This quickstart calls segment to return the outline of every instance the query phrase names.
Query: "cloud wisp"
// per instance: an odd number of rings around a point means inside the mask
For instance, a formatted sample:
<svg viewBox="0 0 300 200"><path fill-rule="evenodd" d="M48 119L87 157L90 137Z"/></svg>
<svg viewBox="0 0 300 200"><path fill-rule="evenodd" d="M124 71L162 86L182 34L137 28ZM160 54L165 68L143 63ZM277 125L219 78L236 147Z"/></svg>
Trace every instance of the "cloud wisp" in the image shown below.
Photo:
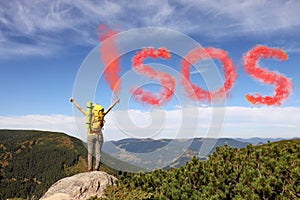
<svg viewBox="0 0 300 200"><path fill-rule="evenodd" d="M133 28L146 27L150 26L155 27L163 27L173 29L188 34L215 38L230 37L234 37L237 35L255 35L275 34L279 31L286 30L294 30L299 28L298 11L300 8L300 1L272 1L265 0L243 1L231 1L231 4L224 0L218 1L208 1L178 0L170 2L166 0L162 1L157 0L153 1L140 2L110 1L63 1L59 0L53 1L1 1L0 6L0 42L1 46L0 51L0 55L8 57L22 52L27 55L48 54L57 51L65 46L78 45L94 45L98 44L96 31L99 24L104 23L119 29L126 30Z"/></svg>

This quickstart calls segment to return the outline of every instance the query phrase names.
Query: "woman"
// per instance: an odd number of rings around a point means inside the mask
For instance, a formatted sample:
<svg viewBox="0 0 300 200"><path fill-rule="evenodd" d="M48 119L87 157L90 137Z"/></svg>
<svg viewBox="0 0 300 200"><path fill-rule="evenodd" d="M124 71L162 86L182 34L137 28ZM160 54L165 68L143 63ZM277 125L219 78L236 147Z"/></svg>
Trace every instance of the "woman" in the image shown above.
<svg viewBox="0 0 300 200"><path fill-rule="evenodd" d="M96 156L95 171L99 171L100 166L101 150L103 142L103 135L102 131L104 124L105 120L104 119L105 116L120 100L117 98L111 106L105 111L103 106L89 102L87 104L87 110L83 109L71 96L70 101L86 116L87 120L87 124L88 134L87 138L88 152L88 172L92 171L93 153L94 155L95 152Z"/></svg>

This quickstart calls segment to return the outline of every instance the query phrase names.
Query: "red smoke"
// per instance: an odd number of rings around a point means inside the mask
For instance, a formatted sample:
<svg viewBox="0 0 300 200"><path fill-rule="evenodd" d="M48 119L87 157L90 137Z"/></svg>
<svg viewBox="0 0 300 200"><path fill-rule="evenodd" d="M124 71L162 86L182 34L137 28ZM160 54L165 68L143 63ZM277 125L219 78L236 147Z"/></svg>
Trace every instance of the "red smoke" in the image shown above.
<svg viewBox="0 0 300 200"><path fill-rule="evenodd" d="M166 59L170 59L170 52L165 48L159 48L156 50L151 47L149 48L145 48L138 52L133 58L133 66L136 71L150 78L160 81L162 86L162 90L158 94L154 94L149 91L145 91L144 89L140 87L133 91L134 98L142 103L146 103L159 106L165 103L170 100L175 90L176 82L174 77L166 73L164 73L158 70L155 70L148 66L143 64L144 60L149 57L154 59L161 58Z"/></svg>
<svg viewBox="0 0 300 200"><path fill-rule="evenodd" d="M121 76L120 78L121 67L119 67L119 50L117 44L116 46L116 41L111 39L104 42L103 41L119 32L112 30L108 27L103 24L98 27L98 41L103 42L100 48L100 50L101 58L105 66L105 68L104 73L106 82L107 82L111 89L115 94L119 94L120 93L121 85ZM119 83L117 82L120 81Z"/></svg>
<svg viewBox="0 0 300 200"><path fill-rule="evenodd" d="M270 48L266 46L256 46L245 54L243 58L244 60L244 65L247 73L254 77L267 84L273 84L275 87L275 96L264 96L264 97L259 94L255 96L248 94L247 93L246 98L250 103L255 104L276 105L280 106L282 101L288 99L289 96L292 90L292 84L291 80L284 76L278 73L270 71L267 69L263 69L259 67L258 62L260 58L266 59L267 58L275 58L283 61L287 60L288 56L284 51L279 48Z"/></svg>
<svg viewBox="0 0 300 200"><path fill-rule="evenodd" d="M223 97L234 85L237 78L237 72L232 60L228 56L226 51L219 49L211 47L203 48L197 47L189 52L182 61L183 86L189 97L195 100L204 100L211 101L211 97ZM216 59L220 60L223 65L224 76L225 78L225 82L222 88L221 88L216 91L212 92L204 90L191 82L190 75L190 71L191 65L201 60L210 59Z"/></svg>

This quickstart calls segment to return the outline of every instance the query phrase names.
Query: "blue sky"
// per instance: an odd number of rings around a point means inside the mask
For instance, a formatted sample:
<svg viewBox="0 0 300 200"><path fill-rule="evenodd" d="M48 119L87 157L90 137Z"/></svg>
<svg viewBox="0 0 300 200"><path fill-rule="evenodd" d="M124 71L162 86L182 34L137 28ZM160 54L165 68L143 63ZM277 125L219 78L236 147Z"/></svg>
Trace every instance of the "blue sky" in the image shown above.
<svg viewBox="0 0 300 200"><path fill-rule="evenodd" d="M199 43L204 47L212 46L227 51L237 68L238 78L227 99L224 119L220 121L222 125L222 132L217 135L224 137L294 137L299 136L300 124L300 26L299 17L300 1L271 1L263 0L255 1L199 1L185 0L163 1L78 1L0 1L0 90L1 94L0 105L0 128L58 130L84 139L84 130L74 118L79 116L67 99L73 95L75 81L83 62L88 56L99 44L97 37L97 27L103 23L115 28L120 32L145 27L158 27L177 31L191 38ZM244 97L247 93L260 93L266 95L272 95L273 87L259 82L246 74L242 62L242 56L256 44L282 48L288 53L289 59L284 62L273 60L261 60L260 65L267 68L278 72L292 79L294 89L289 99L283 103L281 107L271 106L255 106L248 103ZM176 97L171 103L162 108L165 112L165 119L147 112L153 108L146 106L137 106L137 101L123 102L128 105L127 115L139 128L131 130L137 134L130 135L119 133L124 125L119 127L115 115L110 115L106 125L107 139L118 139L129 136L138 137L154 137L152 133L138 134L142 130L160 130L154 122L164 120L165 132L161 134L154 134L157 138L168 137L176 137L175 131L179 128L173 124L181 122L175 113L180 111L176 107ZM194 122L199 122L195 136L205 136L211 126L209 106L204 102L198 102L199 114L194 116L190 115ZM111 102L111 92L104 81L100 81L95 94L95 100L107 107ZM128 58L136 52L131 52L122 60L123 68L122 75L132 69ZM114 112L127 119L122 112L123 104L115 107ZM176 70L181 70L177 61L173 61L169 64ZM168 62L158 61L157 62L168 66ZM127 84L136 85L135 80ZM217 67L221 68L216 60ZM151 124L150 128L143 129Z"/></svg>

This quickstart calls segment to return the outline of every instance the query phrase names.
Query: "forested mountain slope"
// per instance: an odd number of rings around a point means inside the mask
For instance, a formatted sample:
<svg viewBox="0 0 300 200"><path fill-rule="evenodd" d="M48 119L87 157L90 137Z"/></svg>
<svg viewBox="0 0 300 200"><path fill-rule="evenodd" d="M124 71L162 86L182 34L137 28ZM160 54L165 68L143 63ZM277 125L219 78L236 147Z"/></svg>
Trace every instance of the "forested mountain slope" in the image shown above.
<svg viewBox="0 0 300 200"><path fill-rule="evenodd" d="M288 199L300 199L300 139L269 143L259 146L255 146L249 145L245 148L241 149L233 148L226 145L223 147L217 147L216 151L211 155L207 161L201 161L195 158L182 167L169 170L159 170L149 173L140 173L129 176L125 176L118 181L118 185L107 188L106 195L106 199L208 199L214 199L218 200L227 199Z"/></svg>
<svg viewBox="0 0 300 200"><path fill-rule="evenodd" d="M48 188L58 180L64 177L87 171L87 151L82 141L76 138L67 135L63 133L41 131L23 130L0 130L0 199L5 199L14 197L34 199L38 199L40 197L46 192ZM106 163L114 163L114 166L118 166L122 168L129 168L135 167L128 164L103 153L102 156L102 160ZM120 172L110 168L102 164L100 170L116 176Z"/></svg>

